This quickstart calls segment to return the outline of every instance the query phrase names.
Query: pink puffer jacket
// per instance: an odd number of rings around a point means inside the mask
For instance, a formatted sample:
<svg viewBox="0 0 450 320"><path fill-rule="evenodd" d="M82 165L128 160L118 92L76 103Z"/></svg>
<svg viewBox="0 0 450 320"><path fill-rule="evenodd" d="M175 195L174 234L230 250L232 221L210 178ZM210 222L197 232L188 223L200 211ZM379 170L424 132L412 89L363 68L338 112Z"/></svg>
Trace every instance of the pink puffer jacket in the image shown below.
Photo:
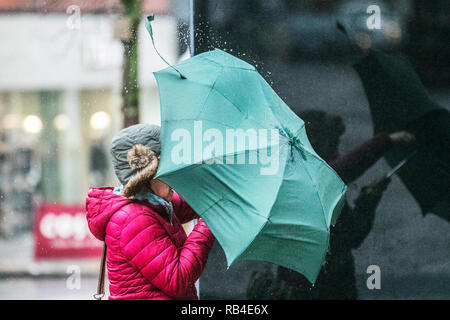
<svg viewBox="0 0 450 320"><path fill-rule="evenodd" d="M113 193L113 188L109 187L90 189L86 202L87 216L89 228L96 238L106 241L107 249L107 264L109 283L110 299L198 299L194 283L200 276L206 263L207 257L214 241L214 237L204 222L200 219L188 238L181 225L196 217L195 213L182 198L174 192L172 200L174 211L171 225L163 207L152 205L145 201L131 200Z"/></svg>

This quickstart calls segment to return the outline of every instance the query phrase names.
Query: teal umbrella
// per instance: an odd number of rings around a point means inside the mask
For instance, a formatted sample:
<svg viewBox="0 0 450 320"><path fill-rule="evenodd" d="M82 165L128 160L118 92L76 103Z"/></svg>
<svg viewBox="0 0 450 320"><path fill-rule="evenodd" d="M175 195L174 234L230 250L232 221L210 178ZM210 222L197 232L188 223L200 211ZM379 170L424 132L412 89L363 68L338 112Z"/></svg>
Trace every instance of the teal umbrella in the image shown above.
<svg viewBox="0 0 450 320"><path fill-rule="evenodd" d="M216 49L193 57L178 64L155 73L160 95L162 127L161 135L162 149L157 178L174 188L205 221L224 250L228 265L240 260L259 260L271 262L292 269L305 275L311 282L315 282L329 246L329 228L336 220L343 202L346 186L334 171L315 153L308 140L303 121L294 114L253 67L245 62L220 50Z"/></svg>

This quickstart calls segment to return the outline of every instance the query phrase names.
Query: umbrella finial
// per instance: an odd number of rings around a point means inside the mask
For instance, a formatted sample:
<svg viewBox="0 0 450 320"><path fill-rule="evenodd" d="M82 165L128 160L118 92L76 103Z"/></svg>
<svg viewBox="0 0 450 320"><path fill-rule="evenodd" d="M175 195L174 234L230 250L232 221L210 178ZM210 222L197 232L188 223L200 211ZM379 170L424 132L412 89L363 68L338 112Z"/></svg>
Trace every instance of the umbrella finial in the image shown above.
<svg viewBox="0 0 450 320"><path fill-rule="evenodd" d="M168 66L172 68L179 74L181 79L186 79L186 78L179 70L174 67L163 58L157 49L154 40L153 33L151 23L154 19L154 15L150 15L145 19L145 23L147 31L148 31L152 41L153 46L155 50L158 55Z"/></svg>
<svg viewBox="0 0 450 320"><path fill-rule="evenodd" d="M291 158L294 158L294 152L295 148L299 152L303 159L306 159L303 148L303 144L297 134L292 133L288 128L283 128L285 129L278 128L280 134L288 139L288 143L290 147L291 151Z"/></svg>

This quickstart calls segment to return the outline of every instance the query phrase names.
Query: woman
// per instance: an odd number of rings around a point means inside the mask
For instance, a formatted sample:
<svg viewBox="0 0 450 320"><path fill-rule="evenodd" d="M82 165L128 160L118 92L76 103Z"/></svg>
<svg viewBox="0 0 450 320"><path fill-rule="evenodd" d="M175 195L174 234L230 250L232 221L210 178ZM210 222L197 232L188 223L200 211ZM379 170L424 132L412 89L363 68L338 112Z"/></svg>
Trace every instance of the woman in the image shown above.
<svg viewBox="0 0 450 320"><path fill-rule="evenodd" d="M197 217L195 213L183 199L168 186L154 177L158 168L160 151L159 126L140 124L123 129L112 141L111 152L115 172L122 186L118 188L107 187L90 189L86 203L88 225L95 237L105 242L107 247L107 264L110 296L110 300L127 299L198 299L194 283L201 275L215 238L201 218L187 238L181 225Z"/></svg>

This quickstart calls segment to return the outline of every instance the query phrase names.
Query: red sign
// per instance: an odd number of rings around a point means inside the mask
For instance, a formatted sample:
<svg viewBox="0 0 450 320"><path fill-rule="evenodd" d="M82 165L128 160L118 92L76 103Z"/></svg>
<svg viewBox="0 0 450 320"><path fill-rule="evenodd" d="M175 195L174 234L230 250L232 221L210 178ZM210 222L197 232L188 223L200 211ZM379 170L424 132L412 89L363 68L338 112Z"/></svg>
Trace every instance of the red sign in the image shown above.
<svg viewBox="0 0 450 320"><path fill-rule="evenodd" d="M35 245L35 259L81 258L90 257L97 257L101 256L103 244L91 234L87 224L85 208L81 205L70 206L58 204L42 204L37 209L34 231Z"/></svg>

